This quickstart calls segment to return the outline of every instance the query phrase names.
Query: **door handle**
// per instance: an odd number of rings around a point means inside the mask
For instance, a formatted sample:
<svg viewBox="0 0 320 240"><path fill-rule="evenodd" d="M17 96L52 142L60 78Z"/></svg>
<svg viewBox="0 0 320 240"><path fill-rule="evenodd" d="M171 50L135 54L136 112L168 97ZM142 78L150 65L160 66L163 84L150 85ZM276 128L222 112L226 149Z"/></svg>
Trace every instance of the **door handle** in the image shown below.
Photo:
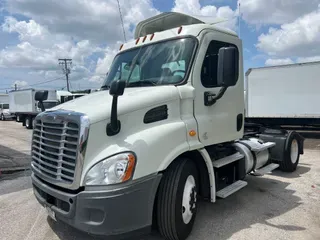
<svg viewBox="0 0 320 240"><path fill-rule="evenodd" d="M204 105L207 106L212 106L216 101L216 94L212 92L204 92Z"/></svg>

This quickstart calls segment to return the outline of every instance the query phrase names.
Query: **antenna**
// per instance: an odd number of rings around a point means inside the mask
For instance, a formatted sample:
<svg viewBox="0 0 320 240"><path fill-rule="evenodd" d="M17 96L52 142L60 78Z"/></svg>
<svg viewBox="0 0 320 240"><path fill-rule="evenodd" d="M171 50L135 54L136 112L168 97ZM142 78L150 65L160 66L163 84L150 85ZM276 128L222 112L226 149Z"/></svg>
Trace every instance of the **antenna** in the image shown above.
<svg viewBox="0 0 320 240"><path fill-rule="evenodd" d="M121 9L120 5L119 0L117 0L118 6L120 17L121 22L123 31L124 39L126 43L126 37L124 25L123 19L121 11Z"/></svg>
<svg viewBox="0 0 320 240"><path fill-rule="evenodd" d="M240 7L241 5L239 0L239 5L238 10L239 8L238 19L238 25L239 25L238 29L239 27L238 32L239 32L238 35L240 39L241 29L241 25L240 27L241 20L241 16Z"/></svg>

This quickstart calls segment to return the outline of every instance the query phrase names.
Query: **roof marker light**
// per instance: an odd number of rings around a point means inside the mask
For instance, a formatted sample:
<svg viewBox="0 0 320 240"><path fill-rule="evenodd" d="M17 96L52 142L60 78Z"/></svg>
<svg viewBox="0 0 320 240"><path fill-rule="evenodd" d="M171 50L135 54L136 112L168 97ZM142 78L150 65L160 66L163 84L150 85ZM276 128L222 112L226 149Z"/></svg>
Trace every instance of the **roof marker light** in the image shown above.
<svg viewBox="0 0 320 240"><path fill-rule="evenodd" d="M139 37L137 40L136 38L136 43L134 44L138 44L140 39Z"/></svg>
<svg viewBox="0 0 320 240"><path fill-rule="evenodd" d="M150 37L150 41L153 39L155 34L153 33Z"/></svg>
<svg viewBox="0 0 320 240"><path fill-rule="evenodd" d="M182 25L180 28L179 26L178 33L179 34L180 34L182 30Z"/></svg>
<svg viewBox="0 0 320 240"><path fill-rule="evenodd" d="M144 36L143 41L144 43L145 41L147 37L148 36Z"/></svg>
<svg viewBox="0 0 320 240"><path fill-rule="evenodd" d="M122 44L119 49L119 51L122 49L124 44Z"/></svg>

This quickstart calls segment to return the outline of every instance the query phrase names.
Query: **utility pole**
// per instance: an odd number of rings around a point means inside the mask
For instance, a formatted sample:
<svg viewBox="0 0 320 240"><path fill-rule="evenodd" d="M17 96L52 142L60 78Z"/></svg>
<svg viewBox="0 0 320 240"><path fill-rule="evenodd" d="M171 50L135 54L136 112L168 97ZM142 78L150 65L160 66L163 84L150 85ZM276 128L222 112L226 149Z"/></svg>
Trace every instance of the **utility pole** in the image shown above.
<svg viewBox="0 0 320 240"><path fill-rule="evenodd" d="M15 86L15 92L17 89L17 84L13 85Z"/></svg>
<svg viewBox="0 0 320 240"><path fill-rule="evenodd" d="M63 72L66 76L67 86L67 90L70 91L69 85L69 81L70 67L72 63L72 59L59 59L59 65L62 65L62 68Z"/></svg>

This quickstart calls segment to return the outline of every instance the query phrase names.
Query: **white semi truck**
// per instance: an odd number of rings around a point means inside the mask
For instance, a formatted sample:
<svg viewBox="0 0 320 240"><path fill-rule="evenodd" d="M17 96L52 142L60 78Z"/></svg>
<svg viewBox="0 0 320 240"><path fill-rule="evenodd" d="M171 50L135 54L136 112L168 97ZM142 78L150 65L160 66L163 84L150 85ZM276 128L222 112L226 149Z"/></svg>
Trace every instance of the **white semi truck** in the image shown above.
<svg viewBox="0 0 320 240"><path fill-rule="evenodd" d="M94 235L117 236L135 234L150 230L152 225L156 226L163 237L169 240L185 240L192 230L196 215L199 197L213 203L230 195L246 186L245 175L261 176L277 168L289 172L295 171L303 150L303 139L297 132L278 129L246 128L244 124L244 87L242 50L242 42L234 32L203 22L196 18L178 13L163 13L139 23L135 31L135 39L122 45L112 64L108 75L100 91L57 106L38 115L35 120L32 142L32 180L34 193L38 201L45 207L52 218ZM43 100L39 94L38 101Z"/></svg>
<svg viewBox="0 0 320 240"><path fill-rule="evenodd" d="M320 107L318 103L320 102L320 95L319 91L320 87L320 62L312 62L308 63L300 63L287 65L267 67L255 68L249 69L246 73L246 121L261 124L273 127L282 126L291 126L307 127L312 130L315 127L320 127Z"/></svg>
<svg viewBox="0 0 320 240"><path fill-rule="evenodd" d="M14 114L17 122L21 122L27 129L31 129L33 126L33 121L36 115L42 111L41 107L35 99L35 95L37 91L41 91L43 90L29 89L20 90L14 91L9 92L9 99L10 103L9 108L11 113ZM68 91L48 90L47 99L43 101L44 109L49 109L61 103L61 99L72 94Z"/></svg>

